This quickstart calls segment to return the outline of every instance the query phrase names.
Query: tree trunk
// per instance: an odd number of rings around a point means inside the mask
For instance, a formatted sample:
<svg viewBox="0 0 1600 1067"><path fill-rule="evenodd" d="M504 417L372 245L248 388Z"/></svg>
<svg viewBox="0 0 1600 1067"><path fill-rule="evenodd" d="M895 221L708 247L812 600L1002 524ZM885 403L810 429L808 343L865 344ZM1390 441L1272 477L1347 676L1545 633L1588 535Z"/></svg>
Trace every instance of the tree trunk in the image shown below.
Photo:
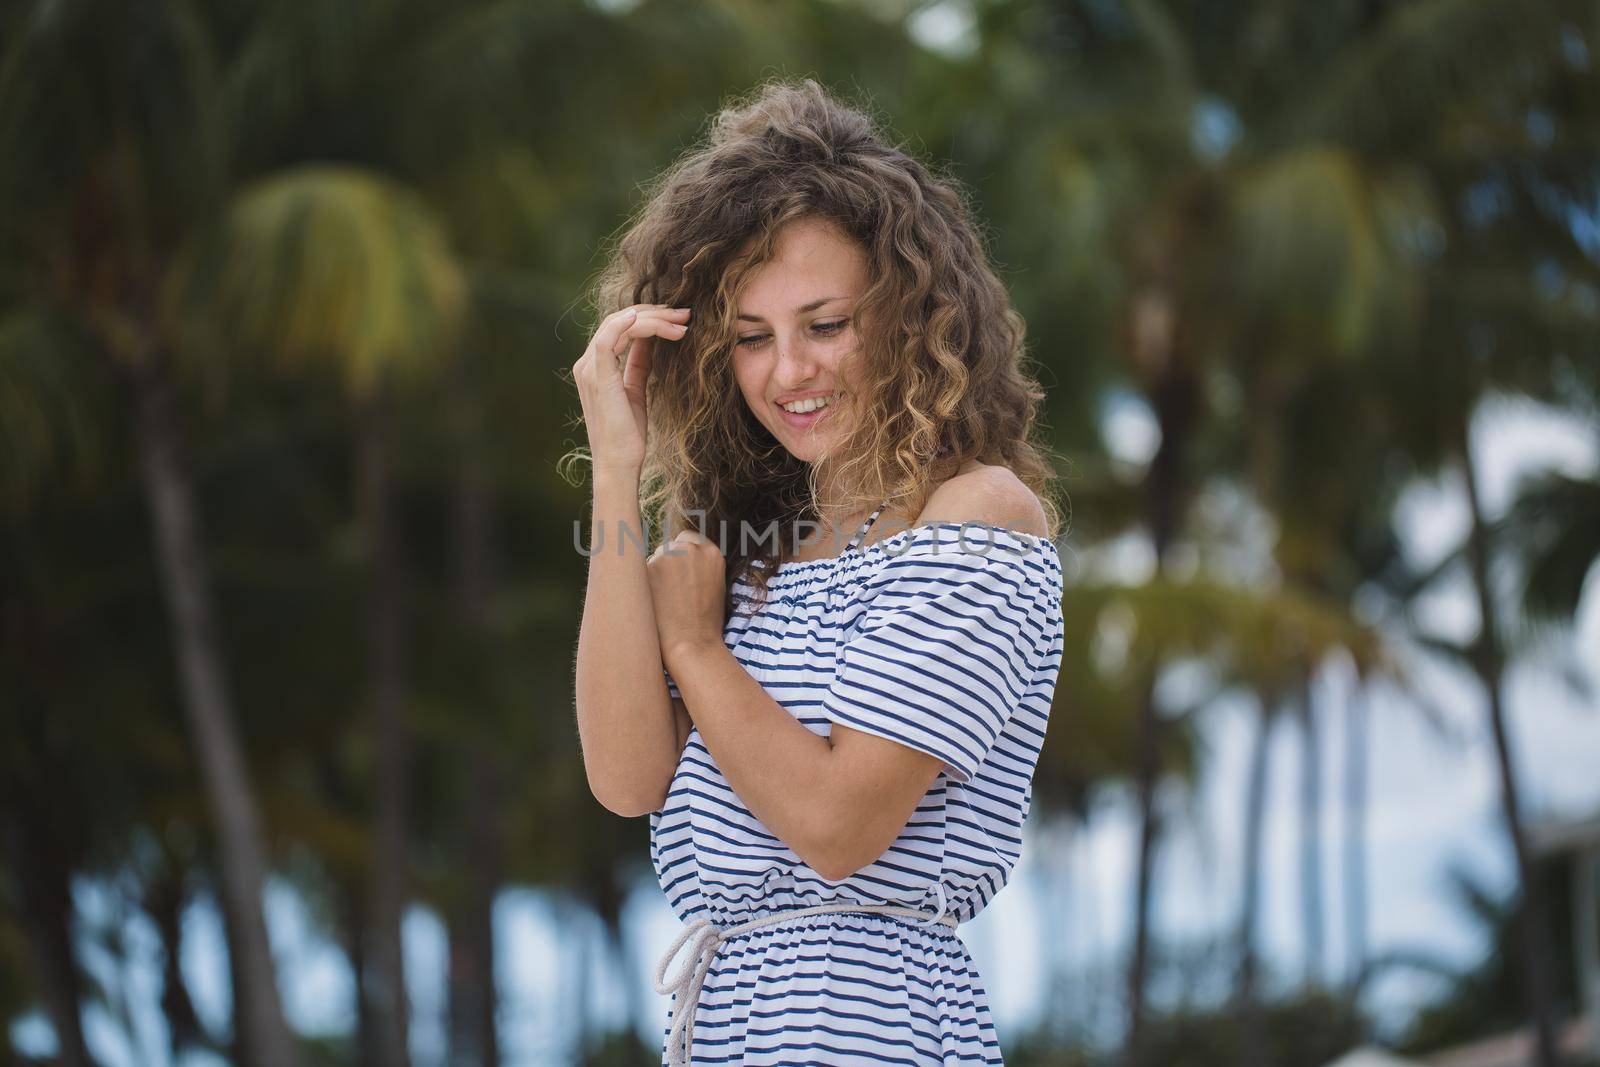
<svg viewBox="0 0 1600 1067"><path fill-rule="evenodd" d="M1165 244L1152 251L1151 282L1141 289L1133 303L1131 364L1143 381L1162 436L1145 482L1145 498L1157 579L1164 573L1164 556L1177 532L1185 502L1184 452L1198 411L1198 387L1191 371L1184 364L1178 338L1177 299L1170 278L1177 257ZM1137 789L1141 827L1134 907L1134 944L1128 974L1128 1021L1123 1060L1132 1067L1142 1064L1142 1034L1149 951L1153 864L1160 831L1157 800L1163 745L1163 724L1156 705L1155 686L1161 664L1159 653L1154 653L1144 681L1137 744Z"/></svg>
<svg viewBox="0 0 1600 1067"><path fill-rule="evenodd" d="M384 1067L378 1048L376 1033L377 1029L372 1012L372 999L368 991L369 970L367 945L371 934L364 889L357 883L337 885L346 949L356 984L356 1031L354 1037L354 1050L357 1062L365 1067Z"/></svg>
<svg viewBox="0 0 1600 1067"><path fill-rule="evenodd" d="M169 1052L174 1063L178 1062L191 1050L218 1051L200 1022L181 971L182 915L188 900L184 879L184 871L171 859L172 866L166 867L154 880L146 892L144 905L154 924L163 950L163 986L160 1004L168 1027Z"/></svg>
<svg viewBox="0 0 1600 1067"><path fill-rule="evenodd" d="M480 745L472 753L465 833L469 842L469 886L465 906L450 928L449 995L451 1064L467 1067L497 1067L500 1061L497 1027L493 909L500 878L500 846L498 828L499 766L493 755Z"/></svg>
<svg viewBox="0 0 1600 1067"><path fill-rule="evenodd" d="M646 1011L646 1005L640 995L639 985L633 978L640 970L636 968L630 944L618 922L607 926L613 952L622 978L625 1006L626 1034L631 1035L635 1033L635 1021L643 1017Z"/></svg>
<svg viewBox="0 0 1600 1067"><path fill-rule="evenodd" d="M1487 704L1501 786L1502 810L1515 859L1520 895L1518 914L1522 929L1522 962L1540 1067L1558 1067L1559 1056L1555 1041L1548 952L1540 891L1532 871L1522 820L1517 777L1506 724L1503 693L1504 655L1498 632L1498 619L1488 570L1489 552L1487 522L1484 518L1470 442L1470 426L1463 422L1459 447L1471 519L1468 541L1468 559L1480 613L1480 629L1472 647L1472 662L1487 696Z"/></svg>
<svg viewBox="0 0 1600 1067"><path fill-rule="evenodd" d="M1345 859L1344 865L1348 947L1347 951L1348 995L1353 1001L1360 996L1367 962L1367 891L1366 868L1367 793L1366 780L1368 754L1366 697L1359 676L1348 707L1345 761L1346 814Z"/></svg>
<svg viewBox="0 0 1600 1067"><path fill-rule="evenodd" d="M0 845L18 886L23 930L39 993L57 1038L59 1067L92 1067L83 1035L80 1007L81 985L75 960L72 931L74 912L70 888L71 870L53 851L37 812L24 809L24 797L6 799L6 810L0 814Z"/></svg>
<svg viewBox="0 0 1600 1067"><path fill-rule="evenodd" d="M493 911L502 871L502 835L500 813L503 777L488 722L470 735L466 800L462 809L461 839L468 846L468 889L462 914L456 916L450 929L449 1000L451 1062L466 1067L499 1067ZM484 470L482 420L472 379L472 363L466 357L457 361L452 381L459 446L456 510L456 610L463 632L470 636L475 652L487 651L491 639L488 608L493 555L490 540L490 498ZM480 701L481 715L487 718L493 709L486 699Z"/></svg>
<svg viewBox="0 0 1600 1067"><path fill-rule="evenodd" d="M407 808L410 737L406 716L403 672L401 571L398 524L392 514L387 400L381 385L375 394L361 403L358 415L358 448L360 508L368 539L371 582L368 604L367 632L372 693L372 727L376 753L376 831L371 910L372 933L367 946L366 992L369 997L376 1049L385 1067L406 1067L408 1061L409 1008L402 948L402 918L408 893Z"/></svg>
<svg viewBox="0 0 1600 1067"><path fill-rule="evenodd" d="M352 1062L367 1067L383 1067L377 1053L369 997L366 991L367 959L369 877L358 867L342 866L328 870L330 900L333 913L330 934L344 946L355 985L355 1028L350 1055ZM337 753L325 748L314 755L313 764L321 800L335 811L350 813L357 811L360 803L358 787L344 771Z"/></svg>
<svg viewBox="0 0 1600 1067"><path fill-rule="evenodd" d="M236 1026L244 1062L262 1067L278 1067L296 1062L295 1043L283 1015L263 912L263 890L267 866L262 833L242 748L235 731L236 714L228 688L215 624L191 477L183 465L175 393L163 353L156 352L134 372L141 465L164 593L170 617L185 713L217 835L223 892L236 919L229 948L239 961L240 985L234 990Z"/></svg>
<svg viewBox="0 0 1600 1067"><path fill-rule="evenodd" d="M1075 936L1082 927L1078 913L1088 906L1087 894L1075 893L1075 852L1082 825L1072 816L1060 816L1043 826L1036 854L1043 862L1038 880L1041 902L1036 911L1040 915L1039 944L1045 955L1047 983L1044 999L1046 1018L1051 1016L1070 994L1069 962L1078 954L1087 955L1091 949L1087 939L1082 946L1075 943ZM1052 1039L1065 1037L1053 1028L1048 1032Z"/></svg>
<svg viewBox="0 0 1600 1067"><path fill-rule="evenodd" d="M1140 832L1135 891L1135 918L1134 941L1128 975L1128 1027L1124 1059L1132 1067L1139 1067L1143 1058L1142 1040L1143 1030L1144 994L1147 981L1149 945L1149 918L1154 856L1159 829L1155 795L1159 780L1161 723L1155 706L1154 674L1148 679L1141 711L1138 739L1137 791L1140 819Z"/></svg>
<svg viewBox="0 0 1600 1067"><path fill-rule="evenodd" d="M1262 693L1258 713L1257 734L1248 777L1245 816L1241 908L1239 922L1239 968L1236 990L1236 1001L1242 1016L1245 1062L1266 1067L1268 1044L1265 1039L1264 1020L1259 1009L1258 964L1256 929L1261 910L1262 852L1272 729L1276 719L1271 697Z"/></svg>
<svg viewBox="0 0 1600 1067"><path fill-rule="evenodd" d="M567 942L573 953L572 1011L571 1018L574 1029L573 1046L578 1065L587 1065L593 1053L593 1000L591 996L592 974L592 942L591 929L587 921L572 921L567 924ZM588 910L580 900L570 900L567 906L571 915L587 919L589 915Z"/></svg>
<svg viewBox="0 0 1600 1067"><path fill-rule="evenodd" d="M609 954L623 969L625 997L627 1004L626 1018L630 1020L637 1018L635 1011L640 1006L637 1001L636 984L631 979L631 972L627 969L628 957L627 947L622 928L622 911L625 901L625 887L618 882L616 863L601 861L588 880L588 897L600 922L602 937L601 944L596 947L596 962L602 965Z"/></svg>
<svg viewBox="0 0 1600 1067"><path fill-rule="evenodd" d="M1324 967L1323 923L1324 911L1320 855L1321 843L1320 771L1321 743L1313 696L1313 673L1308 665L1299 677L1298 711L1302 736L1302 762L1300 815L1302 906L1305 952L1303 981L1306 987L1313 988L1322 982Z"/></svg>

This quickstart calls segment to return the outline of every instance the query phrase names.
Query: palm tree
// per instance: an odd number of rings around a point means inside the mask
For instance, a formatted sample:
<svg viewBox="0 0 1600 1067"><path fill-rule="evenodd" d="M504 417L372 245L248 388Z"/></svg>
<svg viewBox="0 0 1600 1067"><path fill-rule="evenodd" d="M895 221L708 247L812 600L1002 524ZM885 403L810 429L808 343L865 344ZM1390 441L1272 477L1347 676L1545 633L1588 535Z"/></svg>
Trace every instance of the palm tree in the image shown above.
<svg viewBox="0 0 1600 1067"><path fill-rule="evenodd" d="M1406 482L1392 461L1399 444L1385 428L1404 414L1365 389L1366 362L1331 359L1303 369L1303 379L1260 416L1274 426L1274 433L1251 432L1253 446L1273 451L1254 462L1256 494L1279 520L1280 532L1274 551L1278 569L1293 586L1353 608L1360 590L1389 584L1401 562L1397 535L1391 526L1394 502ZM1345 799L1346 803L1345 899L1350 912L1347 968L1352 975L1362 973L1365 953L1363 903L1366 890L1364 864L1365 747L1363 690L1381 674L1392 673L1419 707L1431 706L1425 690L1407 685L1405 674L1350 654L1354 687L1346 715ZM1321 905L1319 751L1314 730L1303 725L1300 838L1307 952L1305 978L1308 985L1322 978L1319 941L1323 918ZM1286 683L1302 716L1312 713L1311 680L1325 660L1305 660ZM1395 638L1384 637L1387 664L1401 661ZM1341 428L1360 424L1369 429L1355 439L1340 432ZM1381 359L1388 342L1369 339L1368 346ZM1360 989L1353 985L1346 991L1353 1001ZM1286 355L1306 348L1287 345Z"/></svg>
<svg viewBox="0 0 1600 1067"><path fill-rule="evenodd" d="M462 807L461 831L469 842L468 890L450 930L450 1044L453 1062L473 1067L499 1067L493 923L494 905L503 870L503 828L499 813L504 791L504 771L493 739L478 731L470 740L465 803ZM490 531L492 500L486 466L482 404L471 362L461 359L452 382L459 432L459 449L455 522L456 564L456 616L461 629L487 651L493 636L489 614L493 559ZM487 657L468 659L486 663Z"/></svg>
<svg viewBox="0 0 1600 1067"><path fill-rule="evenodd" d="M1547 1066L1559 1062L1555 1042L1549 947L1543 898L1535 883L1526 832L1522 791L1506 725L1505 680L1508 658L1502 632L1502 609L1490 584L1489 563L1495 550L1484 513L1473 454L1463 419L1458 446L1470 521L1465 547L1470 582L1478 604L1479 630L1467 647L1451 651L1469 666L1483 689L1499 779L1502 813L1512 849L1520 895L1517 913L1522 926L1521 951L1528 1000L1532 1015L1540 1063ZM1446 648L1448 643L1434 640L1435 647Z"/></svg>
<svg viewBox="0 0 1600 1067"><path fill-rule="evenodd" d="M1509 0L1424 0L1397 6L1294 6L1265 2L1203 12L1150 0L1132 0L1119 6L1060 4L1034 36L1044 47L1071 50L1055 96L1062 104L1011 144L1032 143L1045 158L1041 169L1070 192L1057 228L1030 220L1041 241L1057 240L1070 259L1117 266L1113 282L1097 286L1120 312L1121 329L1108 332L1124 352L1127 377L1143 391L1160 433L1159 449L1146 474L1146 523L1158 577L1203 475L1192 453L1218 416L1205 385L1223 374L1252 403L1295 381L1297 353L1282 344L1332 329L1332 343L1308 354L1308 367L1325 354L1358 352L1384 315L1385 274L1416 270L1379 240L1397 209L1409 234L1427 234L1429 153L1462 126L1456 115L1491 114L1524 85L1526 70L1548 68L1573 6L1547 5L1534 17ZM1162 720L1148 698L1140 715L1140 871L1134 893L1135 936L1129 971L1129 1061L1137 1064L1147 962L1151 864L1158 831L1153 805ZM1249 327L1259 301L1286 323L1310 317L1311 326L1261 340ZM1238 253L1288 270L1264 291L1244 284L1268 275L1239 267Z"/></svg>
<svg viewBox="0 0 1600 1067"><path fill-rule="evenodd" d="M1518 134L1491 136L1502 124L1492 115L1441 138L1440 201L1453 207L1441 220L1445 251L1433 271L1436 278L1414 366L1394 369L1393 387L1411 396L1429 396L1433 402L1406 430L1412 454L1460 474L1469 520L1467 535L1418 585L1463 572L1478 606L1479 626L1472 640L1463 644L1423 633L1421 643L1468 670L1481 685L1500 787L1501 812L1519 886L1520 953L1525 995L1541 1065L1556 1064L1552 973L1545 906L1531 866L1524 824L1525 797L1506 724L1506 669L1515 648L1510 612L1499 596L1491 573L1508 550L1503 537L1512 532L1533 534L1518 517L1497 525L1485 512L1471 430L1472 417L1485 399L1504 392L1550 402L1573 402L1561 389L1573 352L1593 351L1597 316L1573 290L1595 280L1597 271L1569 226L1567 207L1588 197L1583 160L1575 164L1565 140ZM1589 95L1572 93L1573 85L1587 85L1588 73L1558 62L1535 67L1513 103L1546 109L1557 128L1584 129L1594 122ZM1473 190L1503 196L1508 210L1485 214L1474 207ZM1560 25L1552 32L1540 22L1544 47L1559 56ZM1582 533L1557 537L1564 553L1585 540ZM1593 410L1591 382L1586 409Z"/></svg>
<svg viewBox="0 0 1600 1067"><path fill-rule="evenodd" d="M1256 932L1261 896L1261 860L1270 733L1284 706L1320 665L1339 653L1355 664L1359 675L1385 674L1406 681L1388 641L1377 628L1354 619L1342 600L1297 586L1288 586L1259 598L1258 617L1230 620L1230 639L1245 646L1229 654L1232 675L1254 698L1258 707L1258 728L1246 790L1242 893L1238 925L1239 966L1234 998L1245 1016L1243 1036L1252 1050L1250 1062L1265 1062L1267 1040L1261 1029Z"/></svg>
<svg viewBox="0 0 1600 1067"><path fill-rule="evenodd" d="M109 370L65 315L23 307L0 328L0 375L7 383L0 409L0 438L8 442L5 504L0 509L6 606L0 670L14 713L4 717L0 831L19 893L7 902L23 917L37 989L67 1063L86 1063L80 1011L103 1006L105 1019L125 1021L125 988L97 973L79 980L83 944L99 939L112 959L128 954L118 931L96 931L74 905L73 883L88 880L148 914L165 956L164 1006L174 1054L194 1047L225 1055L229 1051L198 1022L178 967L181 913L194 890L219 866L215 841L206 841L207 803L184 747L174 681L159 668L165 657L158 580L149 567L136 459L113 447L117 397Z"/></svg>
<svg viewBox="0 0 1600 1067"><path fill-rule="evenodd" d="M42 1003L57 1040L62 1067L88 1067L92 1062L85 1042L81 1011L84 987L75 958L71 878L76 864L72 857L81 851L83 843L63 835L48 837L42 830L61 823L62 798L44 790L49 782L35 782L11 769L0 807L0 850L17 888L17 899L11 902L22 924L15 937L25 942ZM56 818L49 818L40 808L46 807Z"/></svg>
<svg viewBox="0 0 1600 1067"><path fill-rule="evenodd" d="M506 650L490 627L491 562L487 531L495 513L483 408L506 388L501 421L553 432L563 412L551 402L544 417L530 417L528 403L556 397L545 381L509 383L475 358L462 361L449 376L446 394L463 423L443 444L458 451L456 587L443 607L459 625L429 632L430 643L465 652L448 678L429 677L426 646L401 659L399 522L390 507L394 421L414 431L435 412L401 413L396 379L413 359L431 364L444 354L440 328L459 316L467 281L436 273L445 229L472 258L472 302L527 315L560 308L579 284L556 286L547 273L565 252L560 239L581 232L575 202L594 195L593 156L571 154L580 108L552 110L532 104L552 92L593 94L593 109L636 124L642 136L618 139L635 146L666 138L666 95L639 99L633 85L586 77L592 65L579 41L612 62L624 53L606 16L576 7L405 4L368 6L350 17L284 4L265 15L229 86L235 109L269 134L239 148L264 178L236 207L230 231L202 262L217 264L218 288L201 285L190 295L200 304L221 293L220 324L281 360L327 356L342 364L357 413L362 510L376 574L369 613L380 774L375 894L370 904L345 903L372 928L350 942L375 995L363 999L362 1031L383 1063L403 1062L405 1025L399 930L409 826L403 814L416 760L400 707L419 682L460 712L447 744L461 747L467 762L450 776L462 798L458 823L437 840L464 862L428 886L452 926L451 1055L464 1062L495 1063L492 907L501 876L498 770L509 722L493 713L509 693L487 653ZM358 312L343 322L333 300L309 305L295 285L314 286L313 277L293 278L342 255ZM348 161L345 167L298 173L284 162L313 150ZM519 364L549 344L517 322ZM478 330L462 351L474 358L496 343ZM430 215L422 249L410 247L423 206ZM405 204L390 218L400 186L382 173L406 182ZM307 246L297 246L301 212L310 221Z"/></svg>
<svg viewBox="0 0 1600 1067"><path fill-rule="evenodd" d="M1518 616L1535 629L1543 626L1570 627L1576 619L1586 579L1600 555L1600 477L1570 475L1558 471L1543 471L1522 477L1504 516L1491 527L1491 538L1518 556L1519 590L1515 598Z"/></svg>
<svg viewBox="0 0 1600 1067"><path fill-rule="evenodd" d="M393 511L393 389L426 380L452 352L465 304L465 276L432 212L419 196L390 178L353 167L303 165L261 179L238 192L215 241L200 254L187 273L188 298L212 305L211 329L230 336L248 353L258 354L282 367L323 363L334 370L354 409L355 483L371 579L366 620L376 764L377 837L362 988L375 1029L375 1053L387 1064L407 1063L408 1010L401 943L401 917L409 895L408 815L411 732L407 722L404 637L403 552Z"/></svg>
<svg viewBox="0 0 1600 1067"><path fill-rule="evenodd" d="M220 843L223 905L238 982L235 992L239 1052L246 1062L277 1065L294 1062L294 1044L283 1016L262 910L267 849L241 743L207 575L206 555L191 472L186 465L176 393L176 330L162 310L161 287L181 248L221 195L223 163L218 151L218 59L202 13L177 2L108 11L82 4L31 4L12 17L0 81L0 239L25 262L36 294L74 319L126 385L184 708Z"/></svg>
<svg viewBox="0 0 1600 1067"><path fill-rule="evenodd" d="M1454 962L1424 957L1407 961L1438 980L1439 992L1417 1011L1397 1047L1406 1055L1424 1055L1503 1033L1524 1015L1519 996L1524 981L1518 942L1524 934L1516 886L1508 893L1498 892L1462 866L1452 866L1447 873L1451 900L1484 947L1481 957L1464 967ZM1544 856L1535 861L1536 877L1555 898L1568 905L1569 873L1574 854ZM1554 971L1557 999L1564 1003L1580 1003L1579 975L1574 967L1565 964ZM1580 936L1572 920L1577 910L1563 906L1553 917L1553 930L1560 944L1575 945Z"/></svg>

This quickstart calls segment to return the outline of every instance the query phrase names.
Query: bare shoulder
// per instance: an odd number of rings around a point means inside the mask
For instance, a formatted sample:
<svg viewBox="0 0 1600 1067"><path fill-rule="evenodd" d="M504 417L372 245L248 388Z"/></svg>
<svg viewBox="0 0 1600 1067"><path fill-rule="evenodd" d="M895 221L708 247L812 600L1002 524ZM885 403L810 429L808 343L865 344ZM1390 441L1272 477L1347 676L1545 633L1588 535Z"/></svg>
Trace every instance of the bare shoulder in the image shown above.
<svg viewBox="0 0 1600 1067"><path fill-rule="evenodd" d="M916 526L936 522L973 522L1007 529L1040 537L1048 537L1048 520L1042 504L1036 494L1009 468L999 465L978 464L974 468L952 476L937 487L916 521Z"/></svg>

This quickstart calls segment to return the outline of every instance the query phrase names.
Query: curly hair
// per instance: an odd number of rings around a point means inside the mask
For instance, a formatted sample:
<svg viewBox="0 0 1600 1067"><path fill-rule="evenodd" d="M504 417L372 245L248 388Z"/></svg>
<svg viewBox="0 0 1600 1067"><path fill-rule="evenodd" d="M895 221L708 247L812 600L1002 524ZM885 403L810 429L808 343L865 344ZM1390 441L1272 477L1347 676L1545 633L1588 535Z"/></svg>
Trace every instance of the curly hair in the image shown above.
<svg viewBox="0 0 1600 1067"><path fill-rule="evenodd" d="M707 536L726 530L729 591L741 577L765 596L767 575L794 553L781 535L773 546L739 535L741 522L760 532L823 520L817 473L825 463L838 498L826 506L837 516L855 515L883 500L918 515L937 484L969 458L1010 468L1042 500L1053 541L1063 520L1049 488L1056 475L1041 444L1030 440L1043 391L1025 365L1025 326L996 275L958 182L930 170L888 140L868 115L831 97L815 80L767 82L714 115L708 137L645 187L646 199L616 245L591 292L596 321L638 302L690 308L695 328L678 342L654 337L655 360L646 395L649 422L640 511L668 539L703 514ZM870 285L855 306L858 349L849 356L858 386L846 394L839 445L812 465L794 457L750 411L734 378L732 362L737 333L737 296L750 275L771 257L780 229L800 219L823 219L859 243L867 258Z"/></svg>

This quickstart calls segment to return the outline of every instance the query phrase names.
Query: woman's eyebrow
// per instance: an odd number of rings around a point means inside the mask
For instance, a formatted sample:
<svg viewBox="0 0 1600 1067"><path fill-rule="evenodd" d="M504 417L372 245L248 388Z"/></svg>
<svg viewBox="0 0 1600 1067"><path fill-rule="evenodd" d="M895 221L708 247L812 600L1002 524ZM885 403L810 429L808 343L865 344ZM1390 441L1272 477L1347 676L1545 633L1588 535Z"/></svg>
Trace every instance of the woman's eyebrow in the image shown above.
<svg viewBox="0 0 1600 1067"><path fill-rule="evenodd" d="M847 298L840 296L831 296L819 299L795 309L795 314L802 314L816 309L821 306L830 302ZM760 316L740 313L737 319L747 321L764 321Z"/></svg>

